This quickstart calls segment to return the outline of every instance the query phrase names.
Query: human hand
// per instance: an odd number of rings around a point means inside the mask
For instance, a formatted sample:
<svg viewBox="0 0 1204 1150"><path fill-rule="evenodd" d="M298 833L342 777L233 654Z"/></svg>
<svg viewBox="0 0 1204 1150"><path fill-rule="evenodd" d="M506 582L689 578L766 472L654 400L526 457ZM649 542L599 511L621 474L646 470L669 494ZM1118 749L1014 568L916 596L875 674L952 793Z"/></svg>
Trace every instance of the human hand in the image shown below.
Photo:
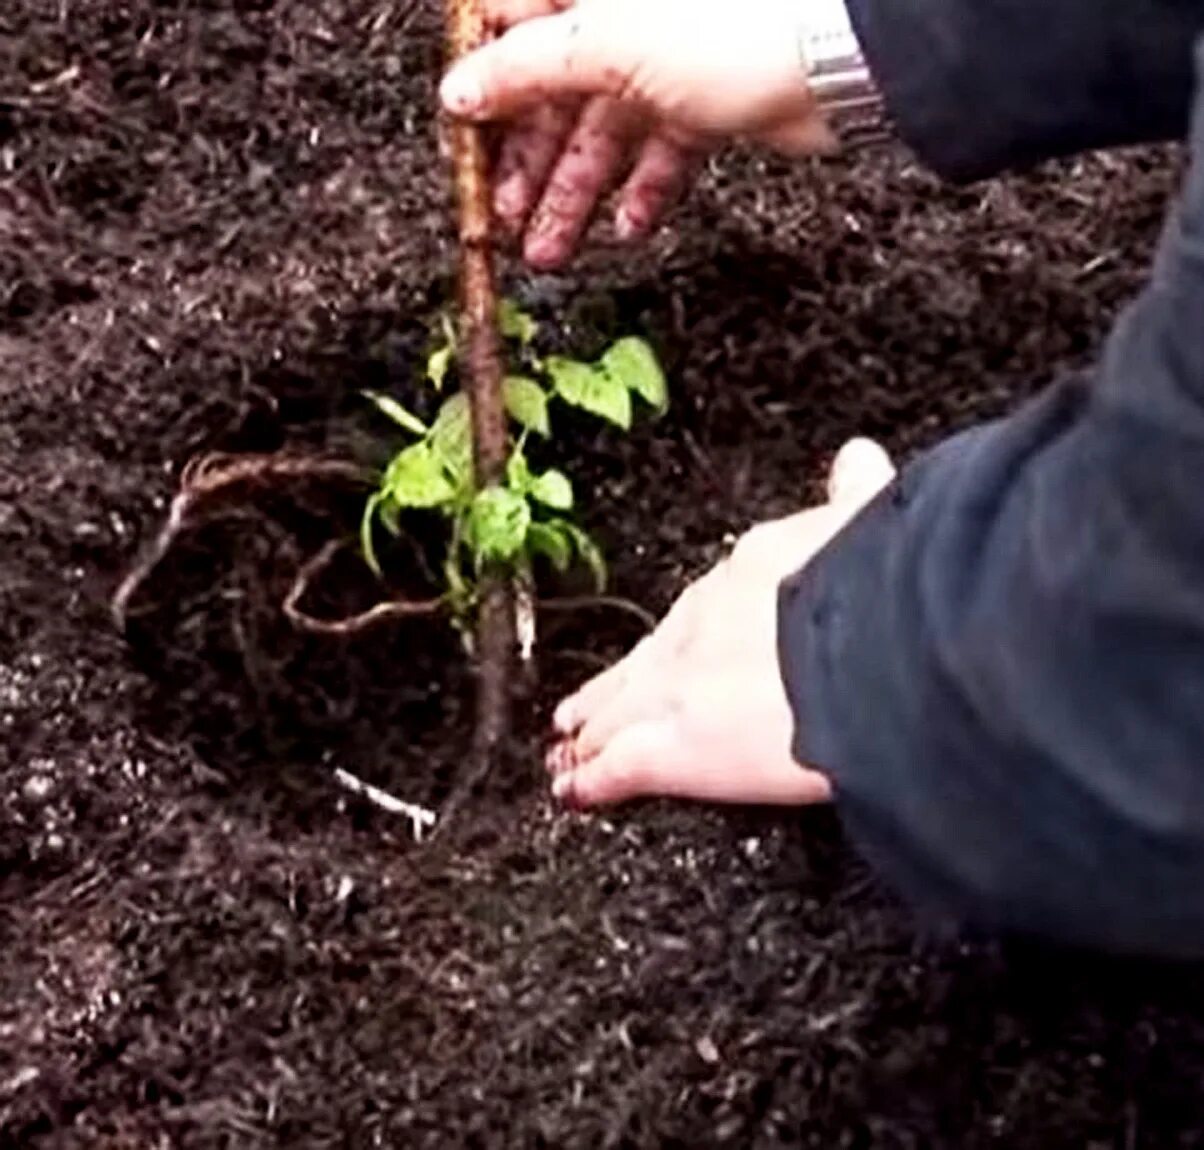
<svg viewBox="0 0 1204 1150"><path fill-rule="evenodd" d="M641 796L675 797L729 803L800 805L829 800L831 788L822 773L796 763L791 756L792 716L780 673L777 651L777 594L780 583L811 560L843 526L893 478L894 469L884 450L867 439L854 439L841 448L830 472L828 504L749 530L728 557L684 591L660 626L625 658L562 703L553 717L558 741L547 757L554 795L575 809L613 803Z"/></svg>
<svg viewBox="0 0 1204 1150"><path fill-rule="evenodd" d="M569 258L601 200L621 182L614 222L617 235L626 241L646 235L683 188L699 156L726 137L742 137L794 155L829 151L835 143L810 95L799 54L799 0L572 0L486 0L490 25L501 36L454 65L442 83L441 98L449 114L474 120L508 122L496 170L495 212L505 226L524 237L524 255L531 264L549 269Z"/></svg>

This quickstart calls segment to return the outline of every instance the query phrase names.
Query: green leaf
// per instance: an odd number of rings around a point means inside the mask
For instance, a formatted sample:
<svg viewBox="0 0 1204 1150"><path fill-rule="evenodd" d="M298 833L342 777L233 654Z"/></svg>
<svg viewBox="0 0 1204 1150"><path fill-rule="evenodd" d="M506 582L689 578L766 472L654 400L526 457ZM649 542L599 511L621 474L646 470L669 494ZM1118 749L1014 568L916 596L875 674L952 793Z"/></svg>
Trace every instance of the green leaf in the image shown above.
<svg viewBox="0 0 1204 1150"><path fill-rule="evenodd" d="M549 523L533 522L529 525L526 543L531 553L542 555L549 559L556 571L562 572L566 571L571 560L573 548L572 540L557 520Z"/></svg>
<svg viewBox="0 0 1204 1150"><path fill-rule="evenodd" d="M511 300L503 299L498 306L498 322L501 333L506 339L517 339L525 347L533 340L539 327L534 320Z"/></svg>
<svg viewBox="0 0 1204 1150"><path fill-rule="evenodd" d="M382 485L382 495L400 507L423 508L435 508L451 502L455 495L455 488L448 476L442 461L430 444L424 441L413 445L396 455L387 467Z"/></svg>
<svg viewBox="0 0 1204 1150"><path fill-rule="evenodd" d="M393 397L379 393L367 391L362 393L386 416L404 429L416 435L425 435L427 431L427 426Z"/></svg>
<svg viewBox="0 0 1204 1150"><path fill-rule="evenodd" d="M503 487L491 487L479 492L475 497L468 515L467 529L468 541L478 563L495 561L504 562L511 560L523 550L531 520L530 507L523 496Z"/></svg>
<svg viewBox="0 0 1204 1150"><path fill-rule="evenodd" d="M401 528L400 521L400 507L389 499L383 499L378 509L378 515L381 523L392 536L396 537L400 535Z"/></svg>
<svg viewBox="0 0 1204 1150"><path fill-rule="evenodd" d="M441 390L445 381L447 373L450 367L454 351L453 347L449 344L434 350L428 357L426 368L426 376L437 391Z"/></svg>
<svg viewBox="0 0 1204 1150"><path fill-rule="evenodd" d="M521 495L526 495L529 490L532 480L528 463L520 445L514 448L507 461L506 470L506 485L509 490Z"/></svg>
<svg viewBox="0 0 1204 1150"><path fill-rule="evenodd" d="M631 403L629 391L623 383L607 372L587 364L559 357L549 357L546 366L556 392L564 401L610 422L625 430L631 426Z"/></svg>
<svg viewBox="0 0 1204 1150"><path fill-rule="evenodd" d="M629 390L639 395L658 412L663 412L668 407L668 395L666 379L654 351L648 342L638 337L628 337L619 340L606 351L600 362L602 369L619 381Z"/></svg>
<svg viewBox="0 0 1204 1150"><path fill-rule="evenodd" d="M607 565L600 547L586 532L567 520L555 520L570 537L579 555L590 569L594 577L596 588L599 593L605 589L608 577Z"/></svg>
<svg viewBox="0 0 1204 1150"><path fill-rule="evenodd" d="M383 502L385 497L378 491L372 495L366 502L360 525L360 534L361 548L365 561L369 567L378 578L384 578L375 549L373 535L373 529L376 512Z"/></svg>
<svg viewBox="0 0 1204 1150"><path fill-rule="evenodd" d="M555 510L568 511L573 507L573 493L570 481L561 471L553 469L545 472L530 482L529 491L531 497L540 503Z"/></svg>
<svg viewBox="0 0 1204 1150"><path fill-rule="evenodd" d="M471 475L472 463L471 418L467 396L463 393L457 393L446 400L440 408L430 432L430 442L436 453L459 482Z"/></svg>
<svg viewBox="0 0 1204 1150"><path fill-rule="evenodd" d="M505 379L505 404L509 415L524 428L545 437L550 436L550 425L548 413L548 395L535 380L521 376L512 376Z"/></svg>

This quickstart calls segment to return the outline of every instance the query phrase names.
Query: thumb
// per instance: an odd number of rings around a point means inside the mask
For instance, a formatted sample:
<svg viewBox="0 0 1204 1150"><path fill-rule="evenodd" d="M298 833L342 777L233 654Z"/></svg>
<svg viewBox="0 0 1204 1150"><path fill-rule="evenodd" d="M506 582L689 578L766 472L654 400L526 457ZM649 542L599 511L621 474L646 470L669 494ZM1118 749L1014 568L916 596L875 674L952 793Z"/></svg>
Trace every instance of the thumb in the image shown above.
<svg viewBox="0 0 1204 1150"><path fill-rule="evenodd" d="M832 465L828 481L828 496L831 503L859 507L868 503L893 480L896 470L887 452L875 441L859 437L847 441L839 451Z"/></svg>
<svg viewBox="0 0 1204 1150"><path fill-rule="evenodd" d="M590 15L593 10L587 5L554 15L528 20L454 64L442 82L439 95L446 110L452 115L475 120L507 119L535 105L569 95L624 95L635 70L632 54L619 39L606 33L609 25Z"/></svg>

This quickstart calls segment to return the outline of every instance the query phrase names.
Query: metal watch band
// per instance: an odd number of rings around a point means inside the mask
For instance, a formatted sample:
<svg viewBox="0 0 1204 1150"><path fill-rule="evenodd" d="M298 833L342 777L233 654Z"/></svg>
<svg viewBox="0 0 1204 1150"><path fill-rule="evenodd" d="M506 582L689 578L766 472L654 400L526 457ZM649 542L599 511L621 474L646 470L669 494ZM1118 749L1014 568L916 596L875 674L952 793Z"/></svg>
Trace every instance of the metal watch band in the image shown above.
<svg viewBox="0 0 1204 1150"><path fill-rule="evenodd" d="M833 133L844 148L859 148L891 140L893 135L883 99L873 79L841 0L826 4L813 1L799 30L798 51L811 94Z"/></svg>

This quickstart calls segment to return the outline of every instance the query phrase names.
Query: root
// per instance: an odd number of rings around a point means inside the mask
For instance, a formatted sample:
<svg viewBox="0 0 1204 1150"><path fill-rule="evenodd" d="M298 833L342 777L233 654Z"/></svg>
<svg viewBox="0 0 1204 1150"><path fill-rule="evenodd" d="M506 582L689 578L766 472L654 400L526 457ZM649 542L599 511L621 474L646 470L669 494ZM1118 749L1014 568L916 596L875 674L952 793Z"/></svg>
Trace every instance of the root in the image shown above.
<svg viewBox="0 0 1204 1150"><path fill-rule="evenodd" d="M369 470L347 461L330 459L310 459L285 455L241 456L210 454L190 461L181 473L180 489L172 501L166 521L142 557L121 582L111 601L111 615L118 630L125 632L131 600L191 524L191 517L199 505L236 487L278 480L309 479L336 480L358 485L371 485L373 478Z"/></svg>
<svg viewBox="0 0 1204 1150"><path fill-rule="evenodd" d="M329 566L335 555L346 545L345 541L336 540L328 543L301 567L283 605L284 613L295 627L309 633L344 637L358 634L380 623L390 620L436 614L444 607L441 598L425 600L394 600L382 602L356 615L329 620L318 618L301 609L300 604L318 575Z"/></svg>
<svg viewBox="0 0 1204 1150"><path fill-rule="evenodd" d="M416 842L421 843L426 829L436 826L437 819L436 813L424 807L398 798L362 780L341 768L335 768L334 778L342 787L363 798L386 812L403 816L410 821L412 834Z"/></svg>
<svg viewBox="0 0 1204 1150"><path fill-rule="evenodd" d="M653 613L631 600L622 597L599 594L556 598L536 602L539 610L563 612L599 609L611 610L627 614L638 620L649 633L658 627L658 619Z"/></svg>

